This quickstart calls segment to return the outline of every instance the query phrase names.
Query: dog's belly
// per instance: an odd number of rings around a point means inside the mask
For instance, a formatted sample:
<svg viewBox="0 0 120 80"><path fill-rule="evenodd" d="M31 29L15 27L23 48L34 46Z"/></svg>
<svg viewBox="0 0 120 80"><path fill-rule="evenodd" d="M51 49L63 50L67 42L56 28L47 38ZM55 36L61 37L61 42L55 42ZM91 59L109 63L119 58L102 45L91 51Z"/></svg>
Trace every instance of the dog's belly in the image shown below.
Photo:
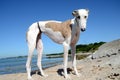
<svg viewBox="0 0 120 80"><path fill-rule="evenodd" d="M45 34L55 42L61 44L63 43L65 39L62 35L61 32L57 31L53 31L53 30L49 28L45 28L47 29L44 31Z"/></svg>

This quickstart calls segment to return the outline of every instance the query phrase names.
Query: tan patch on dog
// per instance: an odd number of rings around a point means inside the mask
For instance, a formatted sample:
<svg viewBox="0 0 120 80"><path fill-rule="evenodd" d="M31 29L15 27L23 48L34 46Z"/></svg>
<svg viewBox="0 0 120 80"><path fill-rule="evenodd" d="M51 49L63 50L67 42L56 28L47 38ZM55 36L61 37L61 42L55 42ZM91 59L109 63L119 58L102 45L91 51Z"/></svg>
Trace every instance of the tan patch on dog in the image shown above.
<svg viewBox="0 0 120 80"><path fill-rule="evenodd" d="M66 38L70 36L71 34L71 20L69 20L61 23L53 22L49 22L45 24L46 29L47 28L50 28L54 31L56 32L57 31L61 32L64 38L65 37Z"/></svg>

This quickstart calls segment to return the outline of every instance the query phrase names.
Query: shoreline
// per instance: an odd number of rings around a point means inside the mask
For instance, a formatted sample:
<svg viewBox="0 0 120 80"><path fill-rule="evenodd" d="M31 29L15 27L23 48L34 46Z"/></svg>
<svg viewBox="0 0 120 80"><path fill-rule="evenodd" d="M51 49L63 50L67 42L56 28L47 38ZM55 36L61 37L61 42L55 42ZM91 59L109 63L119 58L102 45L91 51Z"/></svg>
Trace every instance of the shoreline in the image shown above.
<svg viewBox="0 0 120 80"><path fill-rule="evenodd" d="M32 76L33 79L36 80L40 79L41 80L57 80L55 79L60 80L66 80L63 75L62 72L63 74L63 65L61 64L62 65L58 65L51 67L45 68L43 69L46 75L47 72L48 77L43 77L41 76L39 71L38 70L34 70L31 72ZM0 80L27 80L27 73L16 73L12 74L6 74L0 75ZM71 66L71 62L69 60L68 65ZM71 74L68 75L71 75L73 77L74 76L75 78L75 75ZM74 80L78 80L80 79L76 79ZM68 69L70 69L69 67Z"/></svg>
<svg viewBox="0 0 120 80"><path fill-rule="evenodd" d="M74 72L72 68L71 69L72 64L71 66L71 61L68 62L68 69L67 69L69 73L68 75L70 76L71 80L111 80L111 78L115 78L115 80L120 80L120 68L112 66L108 64L106 64L107 59L108 61L114 59L115 57L119 57L120 56L116 56L112 55L113 56L107 57L107 56L102 58L92 59L88 58L90 57L81 60L77 60L77 67L78 73L82 76L76 77L78 76L74 75ZM32 71L32 78L35 80L66 80L63 75L64 74L63 71L63 65L61 64L62 65L58 65L44 69L44 73L48 75L49 76L45 77L41 76L39 71L38 70ZM13 74L10 74L0 75L0 80L27 80L27 73L17 73Z"/></svg>
<svg viewBox="0 0 120 80"><path fill-rule="evenodd" d="M18 57L20 58L16 57L11 57L13 58L7 58L2 60L2 58L0 62L1 63L3 64L0 64L0 71L0 75L7 74L11 74L20 73L18 72L22 73L26 72L25 64L26 60L26 57ZM54 56L50 57L52 56L47 56L43 58L42 66L44 70L45 69L56 66L62 64L63 64L63 57L57 56L57 58L55 54ZM32 69L33 70L37 70L38 68L36 64L37 58L36 60L36 56L34 56L32 62L32 67L31 65ZM88 54L82 53L84 54L80 53L76 55L77 59L79 59L79 60L84 58L90 54L91 54L90 52L89 54L87 53ZM71 61L71 58L69 54L68 62Z"/></svg>
<svg viewBox="0 0 120 80"><path fill-rule="evenodd" d="M22 72L20 73L26 72L25 63L26 65L26 59L28 58L24 57L20 58L12 57L13 58L8 58L0 59L0 64L1 62L0 67L0 75L8 74L12 74ZM59 64L62 64L62 60L64 59L60 58L49 58L43 57L42 61L42 65L44 66L42 66L44 69L55 66ZM38 68L36 64L37 62L37 57L33 57L32 60L32 67L31 65L32 69L33 70L37 70Z"/></svg>
<svg viewBox="0 0 120 80"><path fill-rule="evenodd" d="M117 66L115 67L109 64L106 64L107 60L109 63L109 60L119 59L120 55L119 57L119 53L116 57L116 55L112 55L109 57L105 56L105 57L93 59L89 58L90 57L81 60L77 60L77 67L78 73L82 76L77 77L74 73L73 68L72 70L71 66L72 68L71 61L68 62L68 69L67 69L69 73L67 74L70 76L71 80L114 80L111 78L114 78L116 80L120 80L120 70L119 65L117 68ZM63 75L64 74L63 71L63 65L61 64L62 65L58 65L44 69L44 73L48 75L49 76L45 77L41 76L39 71L38 70L32 71L32 78L35 80L66 80ZM10 74L0 75L0 80L27 80L27 73L17 73L13 74Z"/></svg>

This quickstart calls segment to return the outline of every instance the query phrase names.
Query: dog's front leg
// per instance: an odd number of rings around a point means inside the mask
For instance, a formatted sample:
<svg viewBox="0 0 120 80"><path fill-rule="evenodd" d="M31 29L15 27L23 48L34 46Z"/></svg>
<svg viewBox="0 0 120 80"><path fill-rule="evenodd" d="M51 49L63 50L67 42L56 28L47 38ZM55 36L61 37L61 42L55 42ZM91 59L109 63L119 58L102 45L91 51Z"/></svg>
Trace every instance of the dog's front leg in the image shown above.
<svg viewBox="0 0 120 80"><path fill-rule="evenodd" d="M76 75L79 76L76 66L76 45L71 45L71 49L72 61L73 68L75 72Z"/></svg>
<svg viewBox="0 0 120 80"><path fill-rule="evenodd" d="M68 45L65 41L63 44L64 50L64 75L66 79L70 79L70 78L67 73L67 65L68 59L68 55L69 43Z"/></svg>

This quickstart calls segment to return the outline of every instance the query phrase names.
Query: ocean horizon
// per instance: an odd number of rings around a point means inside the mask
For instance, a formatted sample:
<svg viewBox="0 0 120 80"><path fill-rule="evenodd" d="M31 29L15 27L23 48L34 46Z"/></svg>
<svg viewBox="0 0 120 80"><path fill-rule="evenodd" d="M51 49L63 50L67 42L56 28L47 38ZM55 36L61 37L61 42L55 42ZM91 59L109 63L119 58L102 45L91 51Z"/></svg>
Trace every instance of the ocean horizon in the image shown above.
<svg viewBox="0 0 120 80"><path fill-rule="evenodd" d="M26 71L26 65L25 67L26 64L27 56L17 56L19 57L14 57L0 58L0 75L7 74L21 73L25 73ZM51 58L46 57L48 56L43 55L42 60L42 65L43 69L48 68L53 66L58 65L63 63L63 57ZM32 61L31 66L32 70L38 70L37 63L37 56L36 55L32 57Z"/></svg>

